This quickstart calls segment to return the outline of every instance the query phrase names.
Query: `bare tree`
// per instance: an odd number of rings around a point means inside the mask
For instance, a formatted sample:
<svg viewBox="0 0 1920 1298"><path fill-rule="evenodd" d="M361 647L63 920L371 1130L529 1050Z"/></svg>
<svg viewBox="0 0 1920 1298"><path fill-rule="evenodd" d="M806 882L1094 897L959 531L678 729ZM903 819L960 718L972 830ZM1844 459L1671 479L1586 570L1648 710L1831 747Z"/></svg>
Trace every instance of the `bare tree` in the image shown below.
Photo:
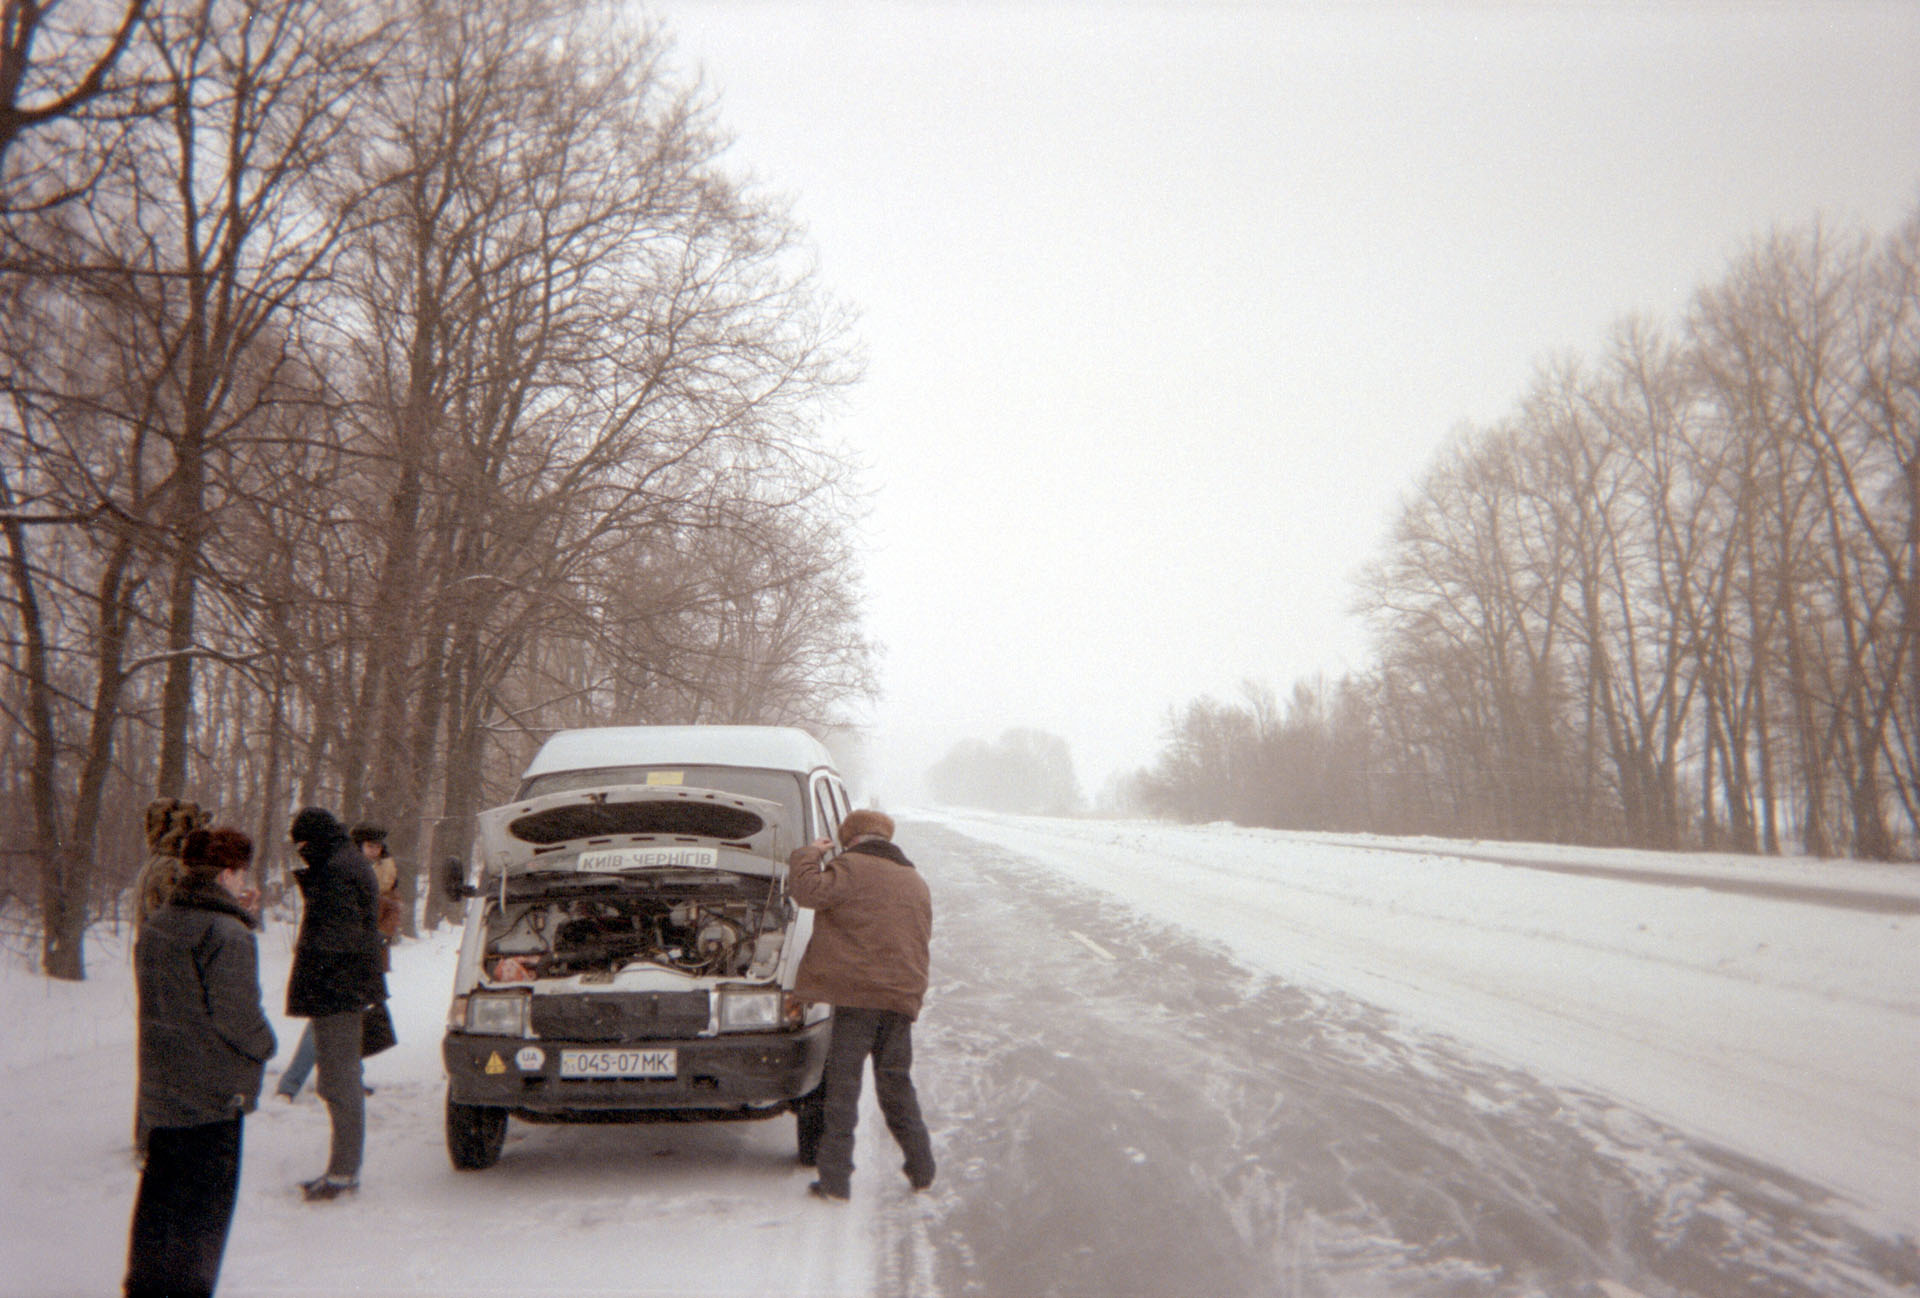
<svg viewBox="0 0 1920 1298"><path fill-rule="evenodd" d="M186 789L201 565L211 525L208 478L217 457L248 428L286 361L284 322L322 279L352 215L351 204L323 205L312 173L344 133L348 97L369 77L379 40L356 26L355 15L315 1L224 0L187 13L155 12L143 21L157 76L170 91L166 127L139 141L128 178L131 209L102 233L101 246L134 252L107 273L127 294L137 353L127 359L142 380L142 404L124 417L154 423L173 457L168 528L172 556L166 599L168 664L162 704L158 790L177 795Z"/></svg>
<svg viewBox="0 0 1920 1298"><path fill-rule="evenodd" d="M1803 840L1815 855L1832 850L1836 822L1848 824L1855 854L1882 858L1892 851L1881 792L1887 741L1907 648L1898 605L1906 540L1903 526L1881 523L1899 499L1898 415L1877 425L1866 420L1867 358L1879 347L1872 333L1895 337L1886 312L1873 310L1864 239L1837 238L1817 224L1801 235L1776 234L1747 254L1724 283L1704 296L1696 316L1704 360L1737 431L1758 444L1765 492L1755 524L1770 581L1794 736Z"/></svg>
<svg viewBox="0 0 1920 1298"><path fill-rule="evenodd" d="M53 154L26 179L9 171L12 146L30 131L65 126L77 116L121 91L112 77L147 7L147 0L131 0L110 10L73 0L0 0L0 213L23 207L47 209L85 191L91 174L84 168L53 166ZM69 149L86 136L75 131L57 143Z"/></svg>
<svg viewBox="0 0 1920 1298"><path fill-rule="evenodd" d="M783 212L725 173L713 106L667 74L660 35L628 26L617 6L550 0L381 7L148 2L121 64L165 112L120 120L97 185L33 231L44 266L4 342L9 431L0 455L6 591L23 630L0 645L0 707L15 721L0 761L31 787L49 970L78 978L89 894L119 881L94 838L118 792L191 791L250 821L270 848L290 801L322 801L390 823L416 889L422 829L433 828L434 856L462 850L472 810L507 784L528 747L558 724L615 720L774 720L825 729L873 684L850 533L859 506L846 456L820 433L829 397L857 373L857 359Z"/></svg>
<svg viewBox="0 0 1920 1298"><path fill-rule="evenodd" d="M1399 519L1392 550L1362 576L1362 607L1389 644L1387 671L1422 674L1423 734L1459 815L1489 832L1550 838L1565 836L1564 809L1577 804L1563 749L1565 594L1573 570L1570 539L1553 516L1563 488L1550 477L1552 465L1533 454L1530 428L1522 421L1486 433L1462 432L1429 473Z"/></svg>
<svg viewBox="0 0 1920 1298"><path fill-rule="evenodd" d="M1870 269L1871 308L1863 314L1863 362L1860 373L1859 418L1872 457L1881 462L1880 491L1861 494L1860 504L1877 509L1869 528L1876 560L1883 565L1899 602L1898 628L1881 648L1887 682L1896 699L1889 711L1889 768L1911 834L1920 839L1920 211L1916 211L1884 243Z"/></svg>
<svg viewBox="0 0 1920 1298"><path fill-rule="evenodd" d="M379 600L371 610L366 675L348 737L348 800L396 823L404 860L428 802L421 758L445 732L444 824L463 825L477 803L489 715L526 712L499 692L549 642L602 638L610 604L627 608L669 554L694 557L657 615L685 619L698 607L729 637L707 644L705 667L741 657L742 611L846 558L840 549L753 571L731 558L764 536L763 557L806 536L781 522L803 504L827 503L840 476L837 461L814 448L807 410L848 375L829 318L817 312L779 212L754 202L716 168L721 143L706 108L666 76L658 34L628 31L591 6L526 3L450 8L421 15L412 80L389 82L367 146L371 223L352 276L369 397L364 441L381 488ZM717 593L713 580L730 569L745 585ZM434 856L463 846L443 836Z"/></svg>
<svg viewBox="0 0 1920 1298"><path fill-rule="evenodd" d="M1920 830L1914 759L1920 711L1920 299L1916 295L1920 219L1881 243L1815 226L1764 238L1705 289L1672 340L1644 320L1624 324L1598 366L1561 359L1541 371L1509 421L1459 434L1421 477L1384 554L1363 575L1361 605L1378 632L1381 666L1343 689L1345 742L1382 825L1672 847L1698 841L1773 852L1794 831L1809 852L1884 857L1897 851L1891 808ZM1279 721L1269 698L1235 710L1203 699L1172 719L1164 759L1135 786L1165 809L1307 823L1320 813L1292 797L1334 762L1320 693L1303 684Z"/></svg>

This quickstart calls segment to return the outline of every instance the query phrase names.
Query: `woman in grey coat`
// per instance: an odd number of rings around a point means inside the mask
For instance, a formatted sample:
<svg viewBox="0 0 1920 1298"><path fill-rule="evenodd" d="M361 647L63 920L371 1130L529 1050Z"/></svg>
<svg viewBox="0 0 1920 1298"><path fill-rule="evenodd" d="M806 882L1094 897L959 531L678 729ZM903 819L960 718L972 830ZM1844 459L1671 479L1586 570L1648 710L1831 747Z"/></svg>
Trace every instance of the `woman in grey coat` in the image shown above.
<svg viewBox="0 0 1920 1298"><path fill-rule="evenodd" d="M241 1156L242 1115L257 1106L265 1064L277 1043L262 1007L248 873L252 841L237 829L192 830L182 843L183 878L166 902L141 925L135 948L139 1025L139 1118L148 1131L148 1149L131 1225L125 1292L131 1298L149 1295L211 1295L216 1283L237 1196Z"/></svg>

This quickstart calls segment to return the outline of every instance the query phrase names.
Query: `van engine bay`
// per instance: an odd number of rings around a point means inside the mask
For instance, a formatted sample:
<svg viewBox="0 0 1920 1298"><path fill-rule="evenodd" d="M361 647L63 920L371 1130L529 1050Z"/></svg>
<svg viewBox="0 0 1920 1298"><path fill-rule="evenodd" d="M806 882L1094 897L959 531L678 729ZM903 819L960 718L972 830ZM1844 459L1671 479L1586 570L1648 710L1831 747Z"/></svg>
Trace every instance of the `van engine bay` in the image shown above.
<svg viewBox="0 0 1920 1298"><path fill-rule="evenodd" d="M482 971L489 982L510 983L585 975L592 981L637 967L652 966L698 977L766 977L776 962L795 907L766 879L706 874L649 880L645 887L619 881L583 888L577 882L565 889L488 901Z"/></svg>

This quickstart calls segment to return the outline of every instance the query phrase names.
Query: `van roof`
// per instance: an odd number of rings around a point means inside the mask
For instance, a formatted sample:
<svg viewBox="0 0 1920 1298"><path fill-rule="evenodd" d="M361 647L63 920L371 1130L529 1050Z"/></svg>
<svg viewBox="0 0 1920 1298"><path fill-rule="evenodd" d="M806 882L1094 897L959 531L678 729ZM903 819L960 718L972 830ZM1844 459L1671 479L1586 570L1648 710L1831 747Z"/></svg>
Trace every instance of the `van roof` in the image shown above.
<svg viewBox="0 0 1920 1298"><path fill-rule="evenodd" d="M615 726L560 731L551 736L537 752L522 775L523 780L554 772L632 766L676 764L761 768L804 773L834 764L831 754L819 740L801 729L786 727L717 725L713 726Z"/></svg>

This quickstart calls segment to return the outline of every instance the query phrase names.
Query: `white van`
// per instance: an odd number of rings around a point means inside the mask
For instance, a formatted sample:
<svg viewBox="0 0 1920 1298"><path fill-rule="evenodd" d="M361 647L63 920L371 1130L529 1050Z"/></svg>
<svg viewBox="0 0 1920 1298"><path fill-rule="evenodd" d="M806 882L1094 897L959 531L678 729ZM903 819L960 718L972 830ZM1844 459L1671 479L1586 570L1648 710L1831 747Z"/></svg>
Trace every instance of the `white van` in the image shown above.
<svg viewBox="0 0 1920 1298"><path fill-rule="evenodd" d="M480 813L472 862L463 869L451 861L445 887L466 902L464 929L443 1053L448 1079L446 1134L451 1161L459 1169L490 1168L501 1156L509 1114L533 1121L631 1121L658 1118L759 1118L795 1112L800 1157L809 1160L819 1136L817 1098L830 1028L828 1007L802 1004L791 993L813 918L787 895L787 856L802 842L834 837L851 804L826 748L803 730L767 727L606 727L562 732L549 739L527 767L515 802Z"/></svg>

